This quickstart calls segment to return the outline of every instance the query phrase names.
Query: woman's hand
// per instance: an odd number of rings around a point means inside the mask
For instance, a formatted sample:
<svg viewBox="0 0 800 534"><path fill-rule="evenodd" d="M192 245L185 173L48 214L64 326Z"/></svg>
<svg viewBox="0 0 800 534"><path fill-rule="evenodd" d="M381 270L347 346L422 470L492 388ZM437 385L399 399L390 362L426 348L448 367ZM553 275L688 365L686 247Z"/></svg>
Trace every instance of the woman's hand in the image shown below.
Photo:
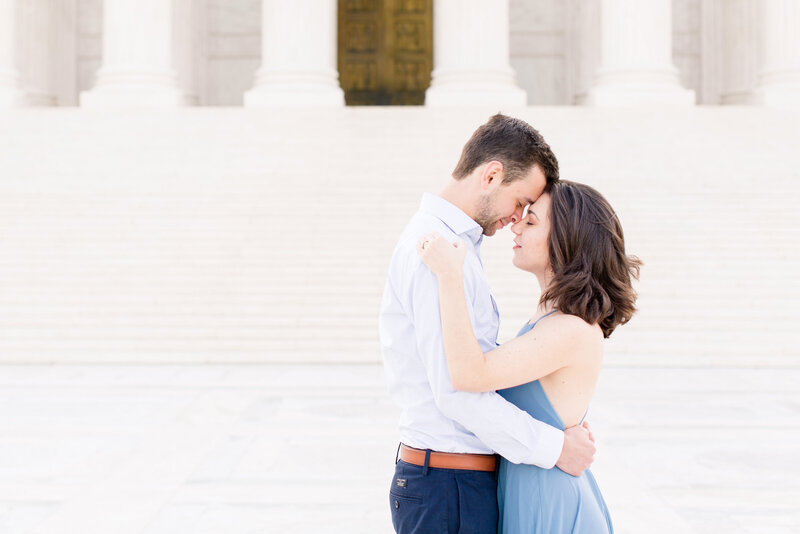
<svg viewBox="0 0 800 534"><path fill-rule="evenodd" d="M438 233L435 232L423 237L418 241L417 250L423 261L433 273L439 277L462 273L464 263L466 254L466 246L465 241L461 240L454 244L450 244L447 240Z"/></svg>

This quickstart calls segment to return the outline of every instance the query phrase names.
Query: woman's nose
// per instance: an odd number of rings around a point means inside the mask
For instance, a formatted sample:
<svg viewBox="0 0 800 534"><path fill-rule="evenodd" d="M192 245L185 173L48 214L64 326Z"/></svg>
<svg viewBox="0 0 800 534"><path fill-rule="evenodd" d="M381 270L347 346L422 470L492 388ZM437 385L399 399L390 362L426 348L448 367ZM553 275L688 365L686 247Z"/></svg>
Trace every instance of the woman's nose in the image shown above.
<svg viewBox="0 0 800 534"><path fill-rule="evenodd" d="M521 234L519 221L514 221L510 228L512 232L516 235L520 235Z"/></svg>

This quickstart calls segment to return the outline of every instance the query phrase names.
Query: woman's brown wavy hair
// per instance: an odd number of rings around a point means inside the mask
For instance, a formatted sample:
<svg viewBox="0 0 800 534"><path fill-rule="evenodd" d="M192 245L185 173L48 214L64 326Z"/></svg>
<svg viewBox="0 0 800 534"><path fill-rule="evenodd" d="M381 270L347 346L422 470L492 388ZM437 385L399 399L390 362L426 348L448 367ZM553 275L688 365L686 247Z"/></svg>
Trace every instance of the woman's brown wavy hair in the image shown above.
<svg viewBox="0 0 800 534"><path fill-rule="evenodd" d="M549 247L549 259L554 276L539 300L543 303L550 301L562 312L580 317L590 324L599 324L605 337L609 337L616 327L629 321L635 312L636 293L632 286L632 278L638 279L641 262L637 257L626 255L622 227L615 213L605 198L593 188L583 184L566 181L560 181L551 185L548 191L551 197Z"/></svg>

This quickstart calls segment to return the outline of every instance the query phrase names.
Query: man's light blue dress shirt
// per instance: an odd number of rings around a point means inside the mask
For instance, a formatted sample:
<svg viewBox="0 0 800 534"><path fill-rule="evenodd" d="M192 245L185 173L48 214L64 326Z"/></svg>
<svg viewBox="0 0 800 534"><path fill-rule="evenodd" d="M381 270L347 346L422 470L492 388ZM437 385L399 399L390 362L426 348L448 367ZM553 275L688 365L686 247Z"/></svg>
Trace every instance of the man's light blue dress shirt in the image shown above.
<svg viewBox="0 0 800 534"><path fill-rule="evenodd" d="M393 255L380 311L380 337L390 396L402 409L400 424L400 440L408 446L442 452L477 453L485 454L495 452L512 462L531 464L550 469L556 464L563 446L563 432L533 418L494 392L474 393L455 391L450 383L442 337L437 278L421 261L415 247L420 237L436 231L453 243L462 238L468 246L464 270L465 291L473 328L483 350L488 352L497 346L499 317L479 255L482 236L482 228L459 208L437 196L424 194L420 208L403 231Z"/></svg>

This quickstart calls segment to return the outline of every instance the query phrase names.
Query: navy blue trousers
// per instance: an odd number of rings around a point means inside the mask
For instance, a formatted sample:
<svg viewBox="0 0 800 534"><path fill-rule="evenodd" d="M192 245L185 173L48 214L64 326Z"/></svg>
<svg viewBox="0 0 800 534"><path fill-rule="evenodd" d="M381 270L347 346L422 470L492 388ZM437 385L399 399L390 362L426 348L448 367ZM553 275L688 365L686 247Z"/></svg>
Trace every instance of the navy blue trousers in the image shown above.
<svg viewBox="0 0 800 534"><path fill-rule="evenodd" d="M497 488L496 473L490 472L432 468L413 465L399 460L396 466L389 497L394 529L399 534L445 533L450 534L496 534L498 521Z"/></svg>

